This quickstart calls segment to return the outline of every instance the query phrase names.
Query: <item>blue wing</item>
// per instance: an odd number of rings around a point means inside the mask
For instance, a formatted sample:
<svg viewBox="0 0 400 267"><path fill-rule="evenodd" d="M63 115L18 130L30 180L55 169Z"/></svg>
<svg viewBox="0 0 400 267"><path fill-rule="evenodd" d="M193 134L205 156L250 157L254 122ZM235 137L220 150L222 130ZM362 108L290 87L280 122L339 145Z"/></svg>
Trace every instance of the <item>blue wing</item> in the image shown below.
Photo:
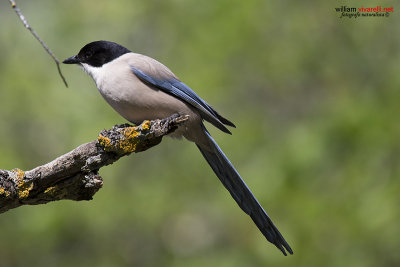
<svg viewBox="0 0 400 267"><path fill-rule="evenodd" d="M185 84L179 80L173 77L166 79L159 79L149 75L142 71L138 69L131 66L131 70L138 78L144 82L153 86L171 95L180 99L197 109L202 117L204 119L212 124L223 132L231 134L231 132L224 126L226 125L234 127L236 126L231 122L220 115L209 105L202 99L189 87Z"/></svg>

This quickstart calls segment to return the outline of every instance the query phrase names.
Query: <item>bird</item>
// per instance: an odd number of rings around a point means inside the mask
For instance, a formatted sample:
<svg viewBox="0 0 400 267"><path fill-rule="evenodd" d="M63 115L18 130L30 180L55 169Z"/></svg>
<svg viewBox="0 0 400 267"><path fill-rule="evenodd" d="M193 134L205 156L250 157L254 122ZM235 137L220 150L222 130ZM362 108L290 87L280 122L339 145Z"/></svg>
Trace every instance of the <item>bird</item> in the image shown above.
<svg viewBox="0 0 400 267"><path fill-rule="evenodd" d="M243 211L248 214L267 240L273 244L286 256L287 252L294 254L291 248L232 164L205 127L204 121L208 122L223 132L231 135L231 131L227 127L236 127L233 123L221 115L182 81L167 67L151 57L133 52L123 46L113 42L101 40L88 43L81 48L78 54L63 60L64 64L77 64L88 74L92 77L98 90L108 104L125 119L134 124L139 124L146 120L162 119L177 114L184 116L188 116L188 120L170 135L179 138L183 137L189 141L194 142L216 175Z"/></svg>

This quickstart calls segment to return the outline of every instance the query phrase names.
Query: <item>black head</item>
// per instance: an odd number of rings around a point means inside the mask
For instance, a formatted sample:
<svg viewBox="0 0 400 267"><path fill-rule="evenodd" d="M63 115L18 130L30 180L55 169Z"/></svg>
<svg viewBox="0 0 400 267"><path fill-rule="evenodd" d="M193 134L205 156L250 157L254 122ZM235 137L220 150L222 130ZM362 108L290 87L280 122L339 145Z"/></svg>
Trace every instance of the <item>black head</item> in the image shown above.
<svg viewBox="0 0 400 267"><path fill-rule="evenodd" d="M100 67L105 64L119 57L124 54L131 52L131 51L124 47L116 43L108 41L96 41L90 43L86 45L80 50L78 54L67 59L62 62L68 64L76 64L85 63L91 66Z"/></svg>

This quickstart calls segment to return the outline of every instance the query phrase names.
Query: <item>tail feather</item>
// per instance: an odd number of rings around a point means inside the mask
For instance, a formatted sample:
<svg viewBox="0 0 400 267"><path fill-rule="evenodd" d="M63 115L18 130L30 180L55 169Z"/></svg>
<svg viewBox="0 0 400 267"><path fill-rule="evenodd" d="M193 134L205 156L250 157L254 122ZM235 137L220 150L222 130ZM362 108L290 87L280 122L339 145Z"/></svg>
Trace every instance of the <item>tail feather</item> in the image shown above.
<svg viewBox="0 0 400 267"><path fill-rule="evenodd" d="M206 149L199 145L197 145L200 151L215 173L243 211L250 216L259 229L269 242L273 243L286 256L285 248L290 254L294 254L292 250L257 200L223 152L216 143L209 133L204 129L210 144L211 149Z"/></svg>

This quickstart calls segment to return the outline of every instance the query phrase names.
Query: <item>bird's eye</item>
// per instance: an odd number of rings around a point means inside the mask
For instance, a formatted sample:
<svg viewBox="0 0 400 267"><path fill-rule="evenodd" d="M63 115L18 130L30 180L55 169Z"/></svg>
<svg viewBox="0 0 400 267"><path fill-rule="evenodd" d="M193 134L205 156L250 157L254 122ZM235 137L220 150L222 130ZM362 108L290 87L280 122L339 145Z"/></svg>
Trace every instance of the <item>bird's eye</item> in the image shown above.
<svg viewBox="0 0 400 267"><path fill-rule="evenodd" d="M91 58L93 55L93 51L88 51L85 55L86 58Z"/></svg>

